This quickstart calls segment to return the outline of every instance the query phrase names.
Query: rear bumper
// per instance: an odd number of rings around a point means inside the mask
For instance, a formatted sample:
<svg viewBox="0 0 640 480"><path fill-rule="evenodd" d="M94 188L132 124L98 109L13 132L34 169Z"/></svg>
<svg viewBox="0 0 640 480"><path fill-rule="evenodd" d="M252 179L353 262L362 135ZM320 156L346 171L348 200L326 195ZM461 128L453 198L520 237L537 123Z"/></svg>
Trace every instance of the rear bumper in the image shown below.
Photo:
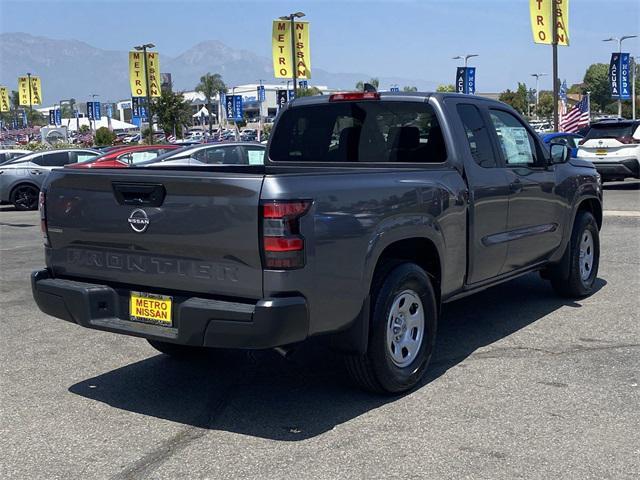
<svg viewBox="0 0 640 480"><path fill-rule="evenodd" d="M617 161L592 161L596 169L604 179L618 178L622 179L630 177L640 178L640 164L636 158L629 158Z"/></svg>
<svg viewBox="0 0 640 480"><path fill-rule="evenodd" d="M185 345L226 348L268 348L286 345L304 340L308 335L309 323L306 299L299 296L263 299L254 304L214 300L196 297L184 297L174 303L172 328L128 320L128 292L106 285L51 278L48 270L40 270L32 273L31 279L33 296L40 310L47 314L85 327Z"/></svg>

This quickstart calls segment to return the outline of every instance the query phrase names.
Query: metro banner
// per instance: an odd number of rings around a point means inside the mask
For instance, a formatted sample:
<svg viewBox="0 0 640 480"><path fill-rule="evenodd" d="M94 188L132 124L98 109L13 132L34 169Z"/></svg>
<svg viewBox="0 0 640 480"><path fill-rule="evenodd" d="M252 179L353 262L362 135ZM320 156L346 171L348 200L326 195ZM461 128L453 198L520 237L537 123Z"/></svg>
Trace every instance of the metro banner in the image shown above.
<svg viewBox="0 0 640 480"><path fill-rule="evenodd" d="M552 44L553 40L552 26L553 20L553 10L554 0L530 0L530 17L533 39L535 43L544 44ZM555 0L557 21L557 37L558 45L565 46L569 46L569 0Z"/></svg>
<svg viewBox="0 0 640 480"><path fill-rule="evenodd" d="M31 76L31 90L29 87L29 76L22 76L18 78L19 105L23 106L40 105L42 102L42 94L40 77Z"/></svg>
<svg viewBox="0 0 640 480"><path fill-rule="evenodd" d="M614 99L626 100L631 99L630 57L630 53L612 53L609 71L609 78L611 97Z"/></svg>
<svg viewBox="0 0 640 480"><path fill-rule="evenodd" d="M132 97L147 97L146 79L144 69L143 52L137 51L131 51L129 54L129 69L130 85ZM147 52L147 75L150 83L149 93L151 97L160 97L161 87L161 79L159 61L159 54L156 52Z"/></svg>
<svg viewBox="0 0 640 480"><path fill-rule="evenodd" d="M6 112L10 111L10 107L9 92L7 87L0 87L0 112Z"/></svg>
<svg viewBox="0 0 640 480"><path fill-rule="evenodd" d="M292 50L291 22L287 20L273 20L272 39L272 44L274 75L277 78L293 78L293 68L291 56ZM310 48L309 35L309 22L305 22L299 21L294 23L295 27L294 33L295 47L295 61L296 75L298 79L311 79L311 73Z"/></svg>

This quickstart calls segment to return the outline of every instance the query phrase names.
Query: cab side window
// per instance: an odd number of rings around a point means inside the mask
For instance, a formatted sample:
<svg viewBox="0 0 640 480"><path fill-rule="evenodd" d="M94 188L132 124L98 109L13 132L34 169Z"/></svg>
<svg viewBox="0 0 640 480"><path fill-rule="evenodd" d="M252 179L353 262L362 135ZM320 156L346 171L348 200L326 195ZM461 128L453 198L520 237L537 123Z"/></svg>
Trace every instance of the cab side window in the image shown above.
<svg viewBox="0 0 640 480"><path fill-rule="evenodd" d="M490 117L498 139L507 166L543 166L546 160L543 153L538 144L534 139L525 126L517 117L503 110L490 109Z"/></svg>
<svg viewBox="0 0 640 480"><path fill-rule="evenodd" d="M492 145L490 136L481 113L476 106L469 104L457 104L457 110L463 125L471 152L473 158L478 165L485 168L492 168L497 167L496 156Z"/></svg>

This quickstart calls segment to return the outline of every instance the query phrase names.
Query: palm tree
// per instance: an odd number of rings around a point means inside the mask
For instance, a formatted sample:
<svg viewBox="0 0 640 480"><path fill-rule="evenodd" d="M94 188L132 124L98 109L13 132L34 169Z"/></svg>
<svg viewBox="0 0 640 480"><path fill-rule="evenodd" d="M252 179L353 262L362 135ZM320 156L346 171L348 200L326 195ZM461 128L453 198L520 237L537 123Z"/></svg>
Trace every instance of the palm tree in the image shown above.
<svg viewBox="0 0 640 480"><path fill-rule="evenodd" d="M213 74L207 72L207 73L200 78L200 83L197 85L195 90L204 94L207 104L207 108L209 112L209 134L212 135L212 98L217 94L219 95L226 92L227 88L223 80L221 75L217 73Z"/></svg>

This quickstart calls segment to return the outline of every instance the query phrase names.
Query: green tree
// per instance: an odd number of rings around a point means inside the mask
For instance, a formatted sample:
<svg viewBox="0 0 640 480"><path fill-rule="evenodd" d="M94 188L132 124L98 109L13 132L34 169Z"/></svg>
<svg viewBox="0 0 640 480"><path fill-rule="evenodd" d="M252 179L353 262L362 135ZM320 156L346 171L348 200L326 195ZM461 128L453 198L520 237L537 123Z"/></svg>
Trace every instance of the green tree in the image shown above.
<svg viewBox="0 0 640 480"><path fill-rule="evenodd" d="M455 92L456 90L454 85L452 84L441 84L436 88L436 92Z"/></svg>
<svg viewBox="0 0 640 480"><path fill-rule="evenodd" d="M215 74L207 73L200 78L200 82L196 87L196 91L203 93L207 103L207 108L209 112L209 134L212 135L212 118L213 114L212 107L212 99L217 94L226 93L227 88L220 74L216 73Z"/></svg>
<svg viewBox="0 0 640 480"><path fill-rule="evenodd" d="M166 89L161 91L161 96L156 99L155 112L159 127L167 134L174 134L178 137L182 137L182 127L191 121L191 108L188 102L186 102L182 93L176 93Z"/></svg>
<svg viewBox="0 0 640 480"><path fill-rule="evenodd" d="M322 95L322 91L316 87L313 86L305 89L298 89L297 97L304 97L311 96Z"/></svg>
<svg viewBox="0 0 640 480"><path fill-rule="evenodd" d="M114 140L116 139L116 135L110 130L106 127L101 127L97 129L95 136L95 146L108 146L112 145Z"/></svg>
<svg viewBox="0 0 640 480"><path fill-rule="evenodd" d="M541 91L539 95L538 113L537 111L538 116L544 118L548 118L552 116L553 112L553 93L550 91Z"/></svg>
<svg viewBox="0 0 640 480"><path fill-rule="evenodd" d="M372 85L376 90L379 88L379 79L377 78L371 78L366 82L362 81L358 81L355 86L356 90L360 91L364 91L364 83L368 83Z"/></svg>
<svg viewBox="0 0 640 480"><path fill-rule="evenodd" d="M87 125L81 125L79 131L80 134L86 134L91 132L91 130L89 126Z"/></svg>
<svg viewBox="0 0 640 480"><path fill-rule="evenodd" d="M525 83L518 82L518 88L515 92L508 89L500 94L499 100L510 105L516 110L522 114L526 114L528 109L528 91Z"/></svg>
<svg viewBox="0 0 640 480"><path fill-rule="evenodd" d="M607 104L611 102L610 88L609 83L609 64L597 63L589 66L586 71L583 84L585 92L590 91L590 100L592 110L602 111Z"/></svg>
<svg viewBox="0 0 640 480"><path fill-rule="evenodd" d="M415 86L404 86L403 88L403 92L417 92L418 90L419 89Z"/></svg>

